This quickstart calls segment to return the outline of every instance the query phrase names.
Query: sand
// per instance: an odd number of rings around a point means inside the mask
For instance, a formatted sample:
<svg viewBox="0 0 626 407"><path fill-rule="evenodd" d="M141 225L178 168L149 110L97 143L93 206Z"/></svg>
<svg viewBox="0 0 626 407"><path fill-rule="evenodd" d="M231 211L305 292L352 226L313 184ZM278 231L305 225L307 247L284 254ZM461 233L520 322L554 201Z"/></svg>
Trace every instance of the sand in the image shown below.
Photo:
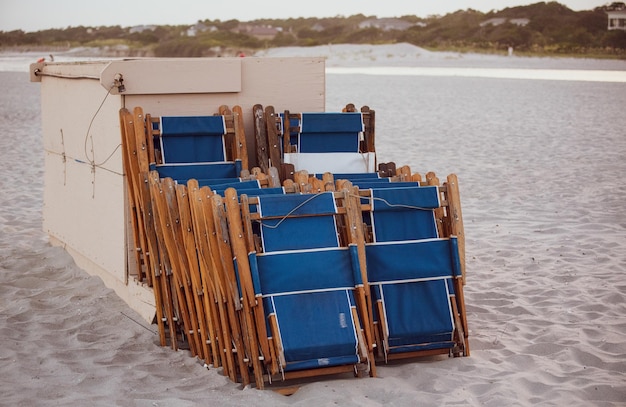
<svg viewBox="0 0 626 407"><path fill-rule="evenodd" d="M41 229L42 185L42 156L38 85L29 83L26 74L4 72L0 74L5 89L1 97L0 148L2 154L0 186L0 405L13 406L191 406L200 405L223 406L438 406L445 405L496 406L530 405L615 406L626 404L626 218L622 209L626 193L622 176L626 173L624 136L612 139L614 152L623 159L611 165L598 161L575 140L563 139L580 159L557 171L539 200L525 200L528 182L512 182L506 170L486 188L480 174L486 163L464 166L461 193L468 240L468 279L466 294L472 353L468 358L436 357L378 365L378 378L327 378L306 383L292 396L286 397L269 390L243 389L222 375L221 369L205 368L187 352L157 346L156 326L147 324L98 279L79 269L63 248L51 247ZM541 150L522 145L522 155L532 161ZM598 168L586 168L584 181L577 163L597 162ZM535 177L533 183L541 184L540 174L524 174ZM441 160L455 159L453 150ZM575 195L566 186L579 185ZM571 200L572 206L563 205L564 199Z"/></svg>

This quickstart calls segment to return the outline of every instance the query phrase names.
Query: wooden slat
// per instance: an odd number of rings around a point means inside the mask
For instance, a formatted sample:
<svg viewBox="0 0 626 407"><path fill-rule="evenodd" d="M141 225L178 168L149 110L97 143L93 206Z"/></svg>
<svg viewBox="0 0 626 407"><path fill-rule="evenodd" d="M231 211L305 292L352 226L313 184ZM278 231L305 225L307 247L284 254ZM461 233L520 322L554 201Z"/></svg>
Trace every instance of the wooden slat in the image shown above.
<svg viewBox="0 0 626 407"><path fill-rule="evenodd" d="M208 365L211 361L210 335L208 326L207 317L209 309L205 308L205 292L200 273L198 257L196 246L195 232L191 215L191 209L186 185L178 183L175 187L178 208L180 231L182 237L183 255L186 255L188 271L191 283L192 294L195 307L201 353L201 357Z"/></svg>
<svg viewBox="0 0 626 407"><path fill-rule="evenodd" d="M233 329L233 323L231 315L235 314L233 302L228 300L228 290L226 286L227 283L222 276L223 270L221 254L219 249L220 245L216 229L216 222L214 219L214 214L212 198L214 194L209 187L204 186L199 190L198 195L201 200L202 210L204 217L205 226L207 231L208 247L210 254L211 265L210 272L207 277L212 283L215 291L216 303L219 315L219 331L220 337L219 347L225 375L235 382L237 381L237 368L232 350L232 346L235 341L233 337L237 335L238 330Z"/></svg>
<svg viewBox="0 0 626 407"><path fill-rule="evenodd" d="M267 106L264 111L264 115L267 131L267 146L269 157L269 165L279 168L282 163L282 156L278 136L279 132L278 131L280 125L280 121L274 110L273 106ZM285 180L281 178L281 182Z"/></svg>
<svg viewBox="0 0 626 407"><path fill-rule="evenodd" d="M465 237L463 219L460 201L460 195L457 174L450 174L447 178L446 186L447 190L448 210L450 229L450 234L456 236L458 241L460 262L463 280L464 285L466 282L466 264L465 241Z"/></svg>
<svg viewBox="0 0 626 407"><path fill-rule="evenodd" d="M184 276L177 252L178 249L175 242L169 214L166 192L161 184L158 174L154 170L150 175L151 194L155 203L154 211L160 226L156 228L164 245L164 249L167 250L172 272L176 298L180 315L183 321L184 335L189 337L189 344L192 355L196 356L198 353L196 340L197 326L192 326L187 299L190 297L187 278Z"/></svg>
<svg viewBox="0 0 626 407"><path fill-rule="evenodd" d="M252 365L256 384L258 388L264 388L263 370L260 364L259 357L259 343L254 315L254 309L258 307L262 312L262 304L258 303L255 296L248 257L248 250L246 242L246 235L244 234L237 192L234 188L228 188L224 194L224 199L231 247L237 266L240 286L243 297L243 330L247 332L248 350L250 352Z"/></svg>
<svg viewBox="0 0 626 407"><path fill-rule="evenodd" d="M256 157L257 165L265 172L267 172L270 165L269 163L268 140L268 127L269 125L266 121L265 113L262 105L256 103L253 107L253 116L254 120L253 124L256 148Z"/></svg>
<svg viewBox="0 0 626 407"><path fill-rule="evenodd" d="M244 118L242 109L240 105L236 105L232 107L232 111L234 116L234 124L235 146L234 150L236 154L234 158L235 159L241 160L243 170L244 169L249 169L249 163L246 138L244 128Z"/></svg>
<svg viewBox="0 0 626 407"><path fill-rule="evenodd" d="M362 225L363 220L360 204L360 199L357 187L345 188L341 193L343 195L344 205L346 209L346 222L348 226L349 233L348 237L350 244L355 244L357 247L358 258L362 284L355 287L357 301L359 314L363 325L370 366L370 377L376 377L376 370L374 352L375 342L373 326L371 292L369 288L366 263L365 242Z"/></svg>
<svg viewBox="0 0 626 407"><path fill-rule="evenodd" d="M244 339L241 330L241 325L239 313L242 309L242 302L239 295L233 260L233 255L231 247L223 198L218 195L213 195L211 198L215 228L218 238L218 246L222 278L223 283L227 290L227 300L231 333L237 364L242 380L244 387L250 383L250 378L247 364L245 360Z"/></svg>
<svg viewBox="0 0 626 407"><path fill-rule="evenodd" d="M267 340L268 336L265 318L265 312L261 296L257 297L253 290L252 294L255 298L254 315L257 335L260 348L266 365L272 363L272 355L270 350L270 346ZM244 240L245 240L247 253L251 253L256 251L256 245L252 228L249 199L247 195L243 194L240 198L241 202L240 208L241 214L241 221L243 230ZM246 271L250 271L249 266ZM252 277L250 277L250 281L252 281Z"/></svg>

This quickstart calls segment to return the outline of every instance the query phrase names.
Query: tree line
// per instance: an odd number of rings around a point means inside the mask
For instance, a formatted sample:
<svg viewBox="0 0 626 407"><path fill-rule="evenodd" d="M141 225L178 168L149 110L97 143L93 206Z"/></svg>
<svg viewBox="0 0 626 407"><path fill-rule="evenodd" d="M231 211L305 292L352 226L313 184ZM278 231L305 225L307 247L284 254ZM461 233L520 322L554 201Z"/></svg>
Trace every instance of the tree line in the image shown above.
<svg viewBox="0 0 626 407"><path fill-rule="evenodd" d="M484 52L501 52L513 46L517 53L609 56L626 59L626 30L607 30L607 10L618 9L625 3L615 3L589 10L576 12L557 2L541 2L530 5L506 8L502 10L485 13L471 9L461 10L441 16L418 17L410 14L395 20L407 23L401 28L378 27L374 24L363 25L377 17L358 14L347 17L317 18L263 19L244 22L233 20L224 21L207 19L198 21L196 33L190 36L189 25L154 26L140 30L136 28L116 26L86 27L82 26L33 32L15 31L0 31L0 48L55 47L59 48L92 47L117 50L128 55L141 55L163 57L186 57L217 56L236 49L249 51L284 46L309 46L344 43L363 44L379 44L405 42L434 50L450 50ZM242 27L272 27L278 31L274 36L264 38Z"/></svg>

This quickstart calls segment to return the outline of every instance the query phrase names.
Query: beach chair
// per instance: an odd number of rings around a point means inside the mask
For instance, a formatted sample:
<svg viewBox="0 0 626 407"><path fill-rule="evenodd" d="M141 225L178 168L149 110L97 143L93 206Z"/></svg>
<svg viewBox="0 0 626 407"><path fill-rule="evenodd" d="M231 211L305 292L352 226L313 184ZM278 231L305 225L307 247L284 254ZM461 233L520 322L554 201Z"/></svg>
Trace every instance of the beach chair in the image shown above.
<svg viewBox="0 0 626 407"><path fill-rule="evenodd" d="M188 182L187 187L189 206L189 215L192 226L187 226L187 235L193 230L194 243L187 241L187 247L195 244L198 265L199 279L202 289L201 297L203 302L205 315L204 321L207 327L208 344L210 348L211 360L206 362L216 367L223 367L226 376L230 376L230 372L235 369L231 351L228 358L225 355L224 344L230 343L230 332L225 332L226 323L229 319L224 307L224 291L220 281L216 277L217 268L215 259L213 255L209 241L209 236L213 236L214 226L208 227L207 222L212 222L210 215L205 214L205 202L214 194L208 187L202 188L198 185L197 181L192 179ZM189 222L185 216L180 216L185 223Z"/></svg>
<svg viewBox="0 0 626 407"><path fill-rule="evenodd" d="M451 235L442 238L436 211L442 208L440 187L436 186L409 187L372 189L360 194L367 201L363 208L365 222L371 229L365 234L370 237L366 245L367 277L376 304L375 323L379 337L379 351L383 352L384 360L442 353L469 355L461 263L459 252L458 237Z"/></svg>
<svg viewBox="0 0 626 407"><path fill-rule="evenodd" d="M187 337L191 354L201 359L210 361L209 343L204 303L200 297L204 291L199 275L198 262L195 253L194 237L188 234L192 232L188 203L182 208L185 215L181 216L181 210L180 205L186 203L178 200L182 191L177 192L177 186L171 178L160 178L158 172L151 170L149 180L155 221L158 222L156 228L157 234L162 242L167 255L173 276L174 291L178 307L177 313L183 324L183 337Z"/></svg>
<svg viewBox="0 0 626 407"><path fill-rule="evenodd" d="M231 243L235 253L242 290L257 314L255 319L260 349L264 349L264 359L270 378L279 374L284 380L302 377L358 371L369 368L370 374L375 375L373 356L373 337L362 323L370 319L362 299L364 289L356 245L347 245L336 223L342 224L334 193L270 195L254 197L240 195L241 205L232 205L238 200L236 190L226 190L229 225L243 224L241 231L233 233Z"/></svg>
<svg viewBox="0 0 626 407"><path fill-rule="evenodd" d="M122 136L122 142L123 160L128 190L129 210L129 220L132 226L136 255L135 260L139 270L137 278L141 281L145 280L148 284L152 286L155 298L156 318L161 346L165 346L169 337L171 347L177 350L179 341L179 323L180 319L176 317L177 306L172 289L172 275L170 262L164 247L164 243L157 232L159 228L154 212L154 204L151 197L149 182L149 162L143 110L138 106L132 112L125 108L120 109L120 125Z"/></svg>
<svg viewBox="0 0 626 407"><path fill-rule="evenodd" d="M240 382L245 386L250 384L250 367L252 360L247 342L248 334L243 328L241 294L235 276L232 250L230 246L228 231L225 222L224 206L221 197L208 187L198 187L194 180L190 180L188 184L192 209L192 217L196 230L195 236L202 276L210 290L213 303L209 304L215 317L213 323L215 339L212 344L219 355L219 362L224 370L224 374L234 382Z"/></svg>
<svg viewBox="0 0 626 407"><path fill-rule="evenodd" d="M343 184L359 186L360 195L367 196L367 203L373 203L371 189L399 188L404 187L409 188L423 186L437 187L439 199L439 207L433 208L434 222L437 227L437 237L443 237L456 236L458 242L463 284L465 284L465 237L457 174L449 174L442 186L438 178L434 172L428 172L423 179L419 173L411 173L409 166L404 166L398 169L397 175L390 178L343 180L337 181L337 190L341 189ZM370 205L365 211L364 221L371 233L372 220L373 214L369 211ZM422 216L429 221L431 213L420 215L416 213L412 217ZM430 237L422 233L422 238ZM378 222L383 226L386 222ZM414 229L416 234L420 229ZM406 211L407 216L412 212ZM385 215L377 215L381 217Z"/></svg>
<svg viewBox="0 0 626 407"><path fill-rule="evenodd" d="M198 225L196 234L197 246L204 277L214 292L215 308L218 320L214 322L217 342L216 347L221 355L224 372L233 382L240 382L245 386L251 383L251 372L258 388L263 388L263 374L259 349L254 329L255 324L250 322L252 311L244 299L246 292L245 287L239 284L231 241L232 233L227 223L224 198L208 187L198 187L192 179L188 184L192 195L194 209L192 213L194 224Z"/></svg>
<svg viewBox="0 0 626 407"><path fill-rule="evenodd" d="M248 169L247 153L240 108L235 106L232 111L223 105L218 115L196 116L165 116L157 117L146 114L146 126L148 135L151 169L156 170L162 178L169 177L180 183L184 183L191 178L202 179L238 179L243 169Z"/></svg>
<svg viewBox="0 0 626 407"><path fill-rule="evenodd" d="M255 332L249 330L255 324L247 321L252 313L242 299L243 293L237 280L228 228L225 224L225 214L221 197L209 187L200 187L196 180L190 180L187 185L177 184L170 178L161 178L156 171L151 171L151 186L156 206L156 216L160 222L160 229L175 277L180 313L185 330L189 337L190 351L208 365L223 366L225 373L234 381L240 381L244 386L250 384L250 371L254 374L257 386L263 386L262 369Z"/></svg>
<svg viewBox="0 0 626 407"><path fill-rule="evenodd" d="M259 153L258 160L267 161L281 170L281 181L290 178L293 173L300 170L306 170L312 173L334 172L339 173L375 173L374 126L374 111L365 106L358 113L352 104L342 112L294 113L287 110L283 113L276 113L272 106L267 106L261 115L262 107L258 105L254 107L255 123L255 134Z"/></svg>
<svg viewBox="0 0 626 407"><path fill-rule="evenodd" d="M283 115L284 127L283 141L284 163L293 164L295 170L305 170L312 172L366 173L375 171L375 157L373 153L360 151L364 128L362 114L357 112L335 113L301 113L294 118L287 110Z"/></svg>

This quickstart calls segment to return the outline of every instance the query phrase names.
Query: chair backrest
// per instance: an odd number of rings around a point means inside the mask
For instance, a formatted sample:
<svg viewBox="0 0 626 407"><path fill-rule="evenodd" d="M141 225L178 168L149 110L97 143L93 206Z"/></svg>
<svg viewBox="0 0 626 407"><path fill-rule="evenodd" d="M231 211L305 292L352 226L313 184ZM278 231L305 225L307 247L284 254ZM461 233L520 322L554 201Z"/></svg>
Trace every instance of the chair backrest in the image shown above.
<svg viewBox="0 0 626 407"><path fill-rule="evenodd" d="M337 209L332 191L318 194L303 194L271 195L259 196L256 211L261 218L260 231L264 252L332 247L339 247L339 241L335 217Z"/></svg>
<svg viewBox="0 0 626 407"><path fill-rule="evenodd" d="M463 345L454 336L455 326L461 319L453 302L458 300L451 294L462 287L454 282L461 277L461 271L457 241L455 237L451 238L379 243L368 244L366 248L369 284L378 304L378 320L384 324L385 355L438 349L443 353L456 345Z"/></svg>
<svg viewBox="0 0 626 407"><path fill-rule="evenodd" d="M460 262L458 254L458 243L456 237L436 238L397 243L392 242L367 244L368 258L368 276L370 283L379 282L392 282L408 280L421 280L439 278L456 278L461 276Z"/></svg>
<svg viewBox="0 0 626 407"><path fill-rule="evenodd" d="M375 173L376 163L374 141L374 111L365 106L358 113L354 105L350 104L340 112L318 112L296 113L286 110L282 113L275 112L273 105L264 108L257 104L253 109L255 120L255 138L257 146L259 164L262 168L271 164L279 169L280 180L292 179L295 172L305 170L311 173L321 173L329 171L336 173Z"/></svg>
<svg viewBox="0 0 626 407"><path fill-rule="evenodd" d="M156 170L162 178L168 177L185 184L189 179L200 179L205 180L207 184L210 180L219 180L223 181L228 180L235 182L241 172L242 168L241 162L237 160L234 162L221 162L196 164L192 163L168 164L152 164L150 170Z"/></svg>
<svg viewBox="0 0 626 407"><path fill-rule="evenodd" d="M158 171L161 177L169 177L183 183L192 178L203 179L237 178L243 169L247 169L247 156L240 108L236 105L232 111L225 106L220 106L220 113L215 115L175 116L156 116L146 115L146 126L148 137L148 146L151 169Z"/></svg>
<svg viewBox="0 0 626 407"><path fill-rule="evenodd" d="M374 242L385 242L434 238L439 237L434 210L441 206L439 190L437 186L424 186L422 187L375 188L370 189L370 202L371 208L369 220L372 228L372 234Z"/></svg>
<svg viewBox="0 0 626 407"><path fill-rule="evenodd" d="M323 113L302 113L300 116L299 133L297 133L297 152L304 153L354 152L360 152L360 140L361 134L364 130L363 119L362 114L356 112L346 113L327 112Z"/></svg>
<svg viewBox="0 0 626 407"><path fill-rule="evenodd" d="M224 116L218 115L214 116L164 116L160 118L160 140L162 159L162 164L217 162L226 161L226 145L224 137L227 131Z"/></svg>

